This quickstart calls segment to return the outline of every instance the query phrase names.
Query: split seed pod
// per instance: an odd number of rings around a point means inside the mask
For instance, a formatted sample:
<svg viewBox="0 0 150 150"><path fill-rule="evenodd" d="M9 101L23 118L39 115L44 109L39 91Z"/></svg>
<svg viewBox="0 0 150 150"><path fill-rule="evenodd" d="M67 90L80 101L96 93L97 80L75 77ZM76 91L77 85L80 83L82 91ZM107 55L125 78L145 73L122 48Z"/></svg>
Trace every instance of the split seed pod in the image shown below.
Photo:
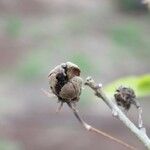
<svg viewBox="0 0 150 150"><path fill-rule="evenodd" d="M80 76L80 68L76 65L70 62L65 62L67 63L63 63L57 66L52 70L50 72L48 76L49 84L51 90L53 94L55 94L58 98L59 101L68 103L73 102L77 102L79 100L81 92L82 86L82 78Z"/></svg>

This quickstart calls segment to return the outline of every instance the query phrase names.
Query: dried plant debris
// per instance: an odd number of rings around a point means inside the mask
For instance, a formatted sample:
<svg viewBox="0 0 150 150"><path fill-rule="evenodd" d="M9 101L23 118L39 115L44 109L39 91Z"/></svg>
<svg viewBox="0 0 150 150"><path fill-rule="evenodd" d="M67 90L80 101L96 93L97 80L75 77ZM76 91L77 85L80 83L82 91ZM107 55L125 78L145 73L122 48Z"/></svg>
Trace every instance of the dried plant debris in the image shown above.
<svg viewBox="0 0 150 150"><path fill-rule="evenodd" d="M129 110L131 106L131 104L135 104L135 100L136 96L134 90L133 89L121 86L116 90L116 93L114 95L116 102L118 106L122 106L124 109Z"/></svg>
<svg viewBox="0 0 150 150"><path fill-rule="evenodd" d="M57 66L52 70L50 72L48 76L49 83L50 89L51 90L53 94L57 96L59 101L61 104L58 110L60 110L64 102L74 104L79 101L81 93L82 87L82 78L80 76L80 68L76 65L70 62L65 62L67 63L63 63Z"/></svg>

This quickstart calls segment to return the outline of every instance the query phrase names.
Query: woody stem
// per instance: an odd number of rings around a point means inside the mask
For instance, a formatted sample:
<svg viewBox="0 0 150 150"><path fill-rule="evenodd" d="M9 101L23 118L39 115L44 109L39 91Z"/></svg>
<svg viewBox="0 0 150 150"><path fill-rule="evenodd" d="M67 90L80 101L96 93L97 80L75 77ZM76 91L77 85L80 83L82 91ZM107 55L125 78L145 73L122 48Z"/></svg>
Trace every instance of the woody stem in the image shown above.
<svg viewBox="0 0 150 150"><path fill-rule="evenodd" d="M119 108L115 103L106 96L101 87L98 87L94 80L90 77L88 77L86 81L85 85L89 86L93 91L94 89L94 91L98 97L102 99L108 106L111 110L112 112L112 109L115 113L115 115L129 130L130 128L130 131L136 135L139 140L143 143L148 150L150 150L150 140L148 136L147 137L146 132L143 132L143 130L138 129L129 119ZM141 110L139 113L139 119L140 125L144 124L141 122Z"/></svg>
<svg viewBox="0 0 150 150"><path fill-rule="evenodd" d="M77 119L85 129L89 131L94 132L101 135L114 141L128 148L128 149L135 150L136 150L136 148L118 139L100 130L93 127L85 122L80 116L76 108L73 107L71 103L67 103L67 104L71 110L72 110L74 114Z"/></svg>

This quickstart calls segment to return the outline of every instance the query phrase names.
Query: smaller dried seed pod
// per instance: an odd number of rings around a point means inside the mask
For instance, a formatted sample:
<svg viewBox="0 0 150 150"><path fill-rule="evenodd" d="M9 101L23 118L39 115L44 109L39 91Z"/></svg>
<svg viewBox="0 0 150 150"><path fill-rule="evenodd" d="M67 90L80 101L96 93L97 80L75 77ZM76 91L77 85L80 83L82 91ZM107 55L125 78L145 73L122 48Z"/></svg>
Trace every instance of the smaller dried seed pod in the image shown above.
<svg viewBox="0 0 150 150"><path fill-rule="evenodd" d="M136 106L137 103L135 99L136 97L133 89L121 86L116 90L116 93L114 95L116 102L118 106L122 106L122 107L126 109L124 110L129 110L131 105L131 104L135 104Z"/></svg>
<svg viewBox="0 0 150 150"><path fill-rule="evenodd" d="M128 111L130 109L131 105L131 104L135 105L138 111L138 126L141 130L141 128L146 129L143 126L142 113L142 109L139 102L137 101L136 96L133 89L125 87L120 86L116 91L116 93L114 95L116 102L118 106L122 106L124 109Z"/></svg>

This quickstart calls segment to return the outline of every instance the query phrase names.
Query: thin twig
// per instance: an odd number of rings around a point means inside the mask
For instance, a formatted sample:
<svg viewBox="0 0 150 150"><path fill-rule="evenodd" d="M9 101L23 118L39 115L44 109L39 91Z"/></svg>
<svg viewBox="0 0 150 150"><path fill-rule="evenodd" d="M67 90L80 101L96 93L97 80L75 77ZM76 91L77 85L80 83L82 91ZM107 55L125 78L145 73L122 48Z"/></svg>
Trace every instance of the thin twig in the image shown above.
<svg viewBox="0 0 150 150"><path fill-rule="evenodd" d="M77 119L86 130L89 131L94 132L110 139L128 148L132 150L136 150L136 148L116 138L111 136L111 135L108 134L104 132L93 127L85 122L80 116L77 110L73 105L73 103L69 103L68 101L67 105L68 103L69 108L71 108L71 110L72 110L74 114ZM48 97L50 98L52 97L51 93L50 93L47 91L43 89L41 89L44 94ZM61 107L62 109L63 104L62 102L58 107L56 112L60 111Z"/></svg>
<svg viewBox="0 0 150 150"><path fill-rule="evenodd" d="M135 134L138 138L145 146L148 150L150 150L150 140L148 136L146 134L145 130L139 129L130 121L127 117L118 107L115 103L106 96L101 87L97 85L91 77L88 77L86 81L85 85L89 86L90 88L94 90L96 96L98 96L100 98L106 103L113 113L115 112L115 116L120 120L121 120L126 127L130 129L131 132ZM141 112L139 112L139 125L140 123L143 127L143 122L141 122Z"/></svg>
<svg viewBox="0 0 150 150"><path fill-rule="evenodd" d="M128 148L128 149L135 150L136 150L136 148L118 139L114 137L113 137L110 135L104 132L93 127L85 122L80 116L77 110L76 111L76 107L75 109L71 104L72 103L67 103L69 107L70 107L78 121L80 122L85 129L89 131L94 132L110 139Z"/></svg>

